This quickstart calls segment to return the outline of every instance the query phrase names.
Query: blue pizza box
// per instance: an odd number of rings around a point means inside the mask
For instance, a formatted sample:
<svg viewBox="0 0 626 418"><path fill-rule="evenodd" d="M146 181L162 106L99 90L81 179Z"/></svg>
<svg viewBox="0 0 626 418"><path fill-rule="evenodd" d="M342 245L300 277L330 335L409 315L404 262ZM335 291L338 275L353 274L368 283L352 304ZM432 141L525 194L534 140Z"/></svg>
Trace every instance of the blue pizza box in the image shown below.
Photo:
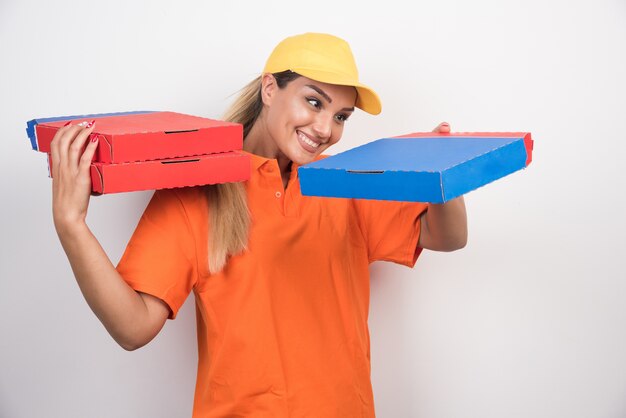
<svg viewBox="0 0 626 418"><path fill-rule="evenodd" d="M476 133L416 133L376 140L365 145L298 167L302 195L309 196L405 201L433 203L444 203L528 166L532 160L533 141L530 133L507 133L480 132Z"/></svg>

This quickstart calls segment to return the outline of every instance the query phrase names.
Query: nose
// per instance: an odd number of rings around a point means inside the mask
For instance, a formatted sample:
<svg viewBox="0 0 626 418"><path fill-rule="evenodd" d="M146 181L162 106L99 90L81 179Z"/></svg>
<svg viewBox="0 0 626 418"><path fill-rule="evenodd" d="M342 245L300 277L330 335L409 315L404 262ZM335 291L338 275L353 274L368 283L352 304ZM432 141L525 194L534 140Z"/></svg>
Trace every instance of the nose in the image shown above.
<svg viewBox="0 0 626 418"><path fill-rule="evenodd" d="M330 139L332 132L333 115L325 114L327 112L322 112L317 115L312 127L314 133L318 138L324 142L326 142Z"/></svg>

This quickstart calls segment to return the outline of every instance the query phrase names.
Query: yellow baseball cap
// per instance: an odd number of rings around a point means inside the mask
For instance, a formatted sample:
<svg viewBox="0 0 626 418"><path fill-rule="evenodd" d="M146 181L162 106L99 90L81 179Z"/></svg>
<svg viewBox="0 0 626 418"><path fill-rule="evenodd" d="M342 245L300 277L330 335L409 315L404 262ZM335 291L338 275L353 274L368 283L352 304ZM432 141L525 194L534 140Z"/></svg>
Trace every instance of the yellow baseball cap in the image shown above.
<svg viewBox="0 0 626 418"><path fill-rule="evenodd" d="M382 108L380 98L372 89L359 82L356 64L350 47L346 41L333 35L318 33L306 33L289 37L280 42L275 48L268 59L263 72L268 73L275 73L290 70L310 79L331 84L353 86L357 89L358 95L355 106L370 114L379 114Z"/></svg>

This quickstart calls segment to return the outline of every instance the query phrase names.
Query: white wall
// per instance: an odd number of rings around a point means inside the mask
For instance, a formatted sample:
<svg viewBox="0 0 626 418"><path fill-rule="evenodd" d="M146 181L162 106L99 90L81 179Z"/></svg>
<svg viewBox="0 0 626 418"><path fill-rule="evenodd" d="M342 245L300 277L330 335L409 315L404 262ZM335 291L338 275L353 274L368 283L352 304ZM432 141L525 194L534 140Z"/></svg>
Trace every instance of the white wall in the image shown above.
<svg viewBox="0 0 626 418"><path fill-rule="evenodd" d="M351 42L364 81L379 90L385 109L379 118L356 113L335 152L384 136L431 129L444 119L458 130L531 131L535 140L534 163L527 169L467 195L471 237L467 249L452 254L424 253L415 270L385 264L373 265L371 318L373 382L378 416L444 418L488 417L611 418L626 417L625 177L621 171L626 149L626 4L623 0L569 1L438 0L412 3L394 0L366 4L355 0L307 2L144 2L111 0L94 3L63 0L57 2L4 0L0 1L0 227L0 416L9 418L52 417L189 417L195 381L196 346L193 302L190 298L176 321L170 321L151 345L130 354L117 347L84 302L53 230L45 156L31 151L23 128L30 118L93 112L156 109L218 117L234 92L260 71L272 47L285 36L308 31L334 32ZM133 193L92 198L88 222L113 261L118 260L150 193Z"/></svg>

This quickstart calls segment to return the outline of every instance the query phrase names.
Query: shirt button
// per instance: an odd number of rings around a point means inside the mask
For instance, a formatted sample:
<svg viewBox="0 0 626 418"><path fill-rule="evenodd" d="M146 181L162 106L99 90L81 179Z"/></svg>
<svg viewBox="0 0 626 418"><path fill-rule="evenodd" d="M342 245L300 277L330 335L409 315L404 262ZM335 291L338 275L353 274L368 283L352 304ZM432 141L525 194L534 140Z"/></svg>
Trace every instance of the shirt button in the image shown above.
<svg viewBox="0 0 626 418"><path fill-rule="evenodd" d="M280 198L281 196L282 195L280 191L277 191L275 194L276 198Z"/></svg>

